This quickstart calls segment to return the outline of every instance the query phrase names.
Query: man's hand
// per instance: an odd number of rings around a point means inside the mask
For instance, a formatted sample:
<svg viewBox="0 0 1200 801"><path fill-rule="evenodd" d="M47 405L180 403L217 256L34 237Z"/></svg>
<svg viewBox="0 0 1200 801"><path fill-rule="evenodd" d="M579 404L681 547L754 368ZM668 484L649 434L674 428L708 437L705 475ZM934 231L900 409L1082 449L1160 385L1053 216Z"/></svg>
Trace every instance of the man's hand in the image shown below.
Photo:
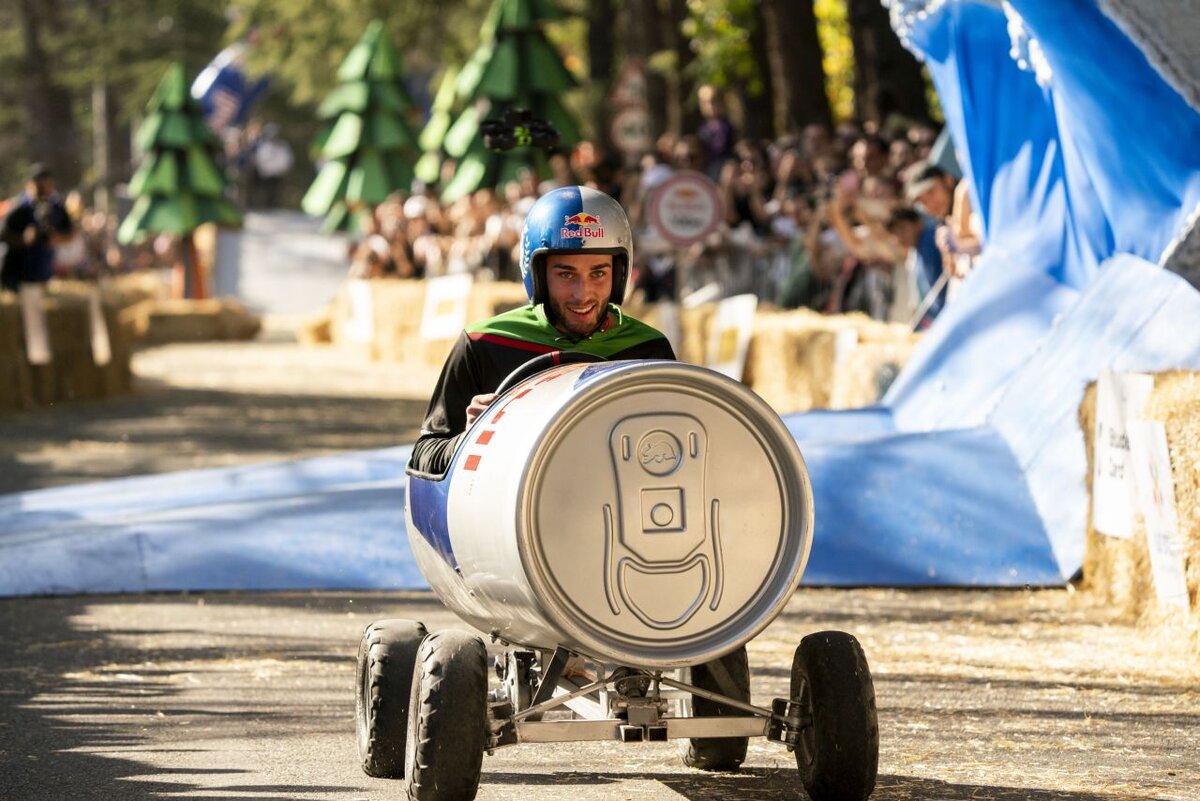
<svg viewBox="0 0 1200 801"><path fill-rule="evenodd" d="M35 225L28 225L23 232L23 241L26 246L32 246L35 242L39 231Z"/></svg>
<svg viewBox="0 0 1200 801"><path fill-rule="evenodd" d="M488 407L497 397L497 393L485 393L473 397L466 411L466 426L469 428L478 417L484 413Z"/></svg>

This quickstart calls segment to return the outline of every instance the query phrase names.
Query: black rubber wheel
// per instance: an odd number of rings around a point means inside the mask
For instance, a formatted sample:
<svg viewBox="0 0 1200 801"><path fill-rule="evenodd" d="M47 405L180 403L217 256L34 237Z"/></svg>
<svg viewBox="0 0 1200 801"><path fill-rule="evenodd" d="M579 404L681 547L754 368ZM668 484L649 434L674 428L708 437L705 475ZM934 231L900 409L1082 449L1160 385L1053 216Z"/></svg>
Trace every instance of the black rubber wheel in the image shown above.
<svg viewBox="0 0 1200 801"><path fill-rule="evenodd" d="M395 778L403 776L406 735L408 728L408 711L416 652L427 633L423 623L402 619L376 621L366 628L359 645L356 680L356 729L358 750L364 772L374 777Z"/></svg>
<svg viewBox="0 0 1200 801"><path fill-rule="evenodd" d="M840 631L826 631L809 635L802 640L794 655L791 680L791 698L800 704L802 714L811 715L813 725L802 730L795 752L797 764L804 787L813 801L865 801L874 789L878 770L879 734L873 682L863 650L855 637Z"/></svg>
<svg viewBox="0 0 1200 801"><path fill-rule="evenodd" d="M717 692L743 702L750 702L750 673L746 649L742 647L719 659L685 670L682 680L702 689ZM748 737L725 737L721 738L692 738L679 740L681 759L686 766L711 771L736 772L747 757ZM694 717L741 716L746 712L699 696L692 696L691 712ZM724 668L733 684L732 690L723 686L716 674L718 664Z"/></svg>
<svg viewBox="0 0 1200 801"><path fill-rule="evenodd" d="M448 630L434 633L426 637L417 653L410 706L405 765L405 787L410 801L465 801L475 797L479 784L483 753L487 740L487 652L480 638L462 631Z"/></svg>

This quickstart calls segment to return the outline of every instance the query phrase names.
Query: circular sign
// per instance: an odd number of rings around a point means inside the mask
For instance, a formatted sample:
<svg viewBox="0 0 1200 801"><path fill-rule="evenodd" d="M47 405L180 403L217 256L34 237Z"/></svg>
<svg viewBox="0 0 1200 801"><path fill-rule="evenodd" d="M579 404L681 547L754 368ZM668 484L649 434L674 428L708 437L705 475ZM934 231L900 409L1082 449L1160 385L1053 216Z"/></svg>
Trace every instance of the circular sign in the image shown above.
<svg viewBox="0 0 1200 801"><path fill-rule="evenodd" d="M613 116L610 127L610 136L614 145L624 153L639 155L651 149L650 120L649 113L645 105L631 105L620 109Z"/></svg>
<svg viewBox="0 0 1200 801"><path fill-rule="evenodd" d="M656 188L651 195L648 209L651 226L666 240L677 246L685 247L700 241L716 231L724 215L722 198L715 184L704 174L693 171L679 171L674 173Z"/></svg>

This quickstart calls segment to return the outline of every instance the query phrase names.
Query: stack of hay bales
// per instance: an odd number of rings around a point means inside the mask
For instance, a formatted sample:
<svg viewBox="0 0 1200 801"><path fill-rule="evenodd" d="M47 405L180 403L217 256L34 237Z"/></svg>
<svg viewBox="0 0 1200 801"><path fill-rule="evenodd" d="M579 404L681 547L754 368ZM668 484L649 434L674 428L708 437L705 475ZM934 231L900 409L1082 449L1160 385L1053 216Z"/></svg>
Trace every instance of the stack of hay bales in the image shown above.
<svg viewBox="0 0 1200 801"><path fill-rule="evenodd" d="M139 340L148 344L161 344L181 342L197 342L253 339L262 328L261 319L247 310L239 301L229 298L203 300L157 299L145 300L130 307L122 313L123 320L130 326Z"/></svg>
<svg viewBox="0 0 1200 801"><path fill-rule="evenodd" d="M782 414L817 408L850 408L874 404L910 356L920 338L905 326L878 322L862 314L826 315L807 310L785 311L761 309L756 316L743 380ZM349 349L357 349L373 360L411 363L430 368L441 367L454 340L424 341L420 335L427 283L400 279L375 279L344 286L328 311L302 326L299 340L308 344L330 343ZM705 365L716 304L710 303L679 310L680 339L676 355L683 361ZM514 282L480 282L471 287L467 321L474 322L527 303L522 285ZM626 303L625 312L662 331L665 320L660 306Z"/></svg>
<svg viewBox="0 0 1200 801"><path fill-rule="evenodd" d="M875 404L910 356L920 338L905 326L878 322L862 314L824 315L806 309L786 312L768 311L757 314L746 365L745 382L781 414L823 408L854 408Z"/></svg>
<svg viewBox="0 0 1200 801"><path fill-rule="evenodd" d="M31 365L28 360L20 304L12 293L0 296L0 410L15 410L49 405L61 401L110 397L128 393L132 386L130 362L134 340L133 331L121 321L120 293L102 293L101 308L108 335L111 357L106 364L98 365L93 358L90 309L91 286L56 281L48 286L44 302L51 361L44 365Z"/></svg>
<svg viewBox="0 0 1200 801"><path fill-rule="evenodd" d="M455 339L425 340L421 337L427 282L402 279L372 279L360 283L355 287L348 283L343 286L327 313L312 319L301 328L300 340L308 344L330 343L346 348L363 350L374 360L418 364L425 367L439 368L449 353ZM478 321L525 304L527 300L523 286L514 282L477 282L472 287L468 298L467 324ZM358 320L357 316L365 313L365 308L357 308L353 292L369 293L369 321Z"/></svg>
<svg viewBox="0 0 1200 801"><path fill-rule="evenodd" d="M1181 626L1194 638L1200 637L1200 373L1175 371L1156 374L1154 386L1140 417L1163 423L1166 431L1175 496L1175 509L1184 545L1185 573L1189 602L1186 612L1159 604L1154 586L1144 523L1140 514L1135 514L1133 538L1128 539L1106 536L1093 528L1090 505L1083 575L1084 589L1127 618L1154 625ZM1085 436L1088 465L1089 496L1093 472L1096 405L1096 385L1092 384L1087 390L1079 412L1079 421Z"/></svg>

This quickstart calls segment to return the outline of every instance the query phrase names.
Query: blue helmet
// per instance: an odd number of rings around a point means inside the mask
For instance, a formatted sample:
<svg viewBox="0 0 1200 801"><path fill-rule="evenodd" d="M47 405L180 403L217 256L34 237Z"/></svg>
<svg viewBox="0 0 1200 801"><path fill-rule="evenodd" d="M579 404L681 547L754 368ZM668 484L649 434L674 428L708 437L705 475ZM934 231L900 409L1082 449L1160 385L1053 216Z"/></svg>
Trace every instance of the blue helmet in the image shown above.
<svg viewBox="0 0 1200 801"><path fill-rule="evenodd" d="M623 300L632 258L632 237L629 222L621 205L605 193L584 186L570 186L556 189L539 198L527 214L522 232L520 270L527 294L532 303L546 303L545 255L552 253L595 253L613 256L613 276L610 302L619 304Z"/></svg>

